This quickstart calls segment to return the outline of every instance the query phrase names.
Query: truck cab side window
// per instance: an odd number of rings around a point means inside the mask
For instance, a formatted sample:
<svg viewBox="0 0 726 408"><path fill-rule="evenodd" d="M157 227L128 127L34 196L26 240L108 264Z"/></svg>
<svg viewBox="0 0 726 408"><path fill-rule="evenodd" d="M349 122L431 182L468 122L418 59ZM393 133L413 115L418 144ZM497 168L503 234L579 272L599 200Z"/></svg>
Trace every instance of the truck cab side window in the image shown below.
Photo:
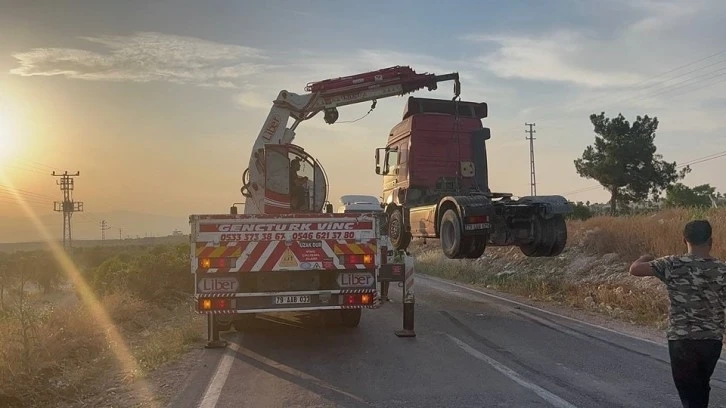
<svg viewBox="0 0 726 408"><path fill-rule="evenodd" d="M294 155L290 161L289 175L290 191L290 199L291 209L296 210L308 210L310 205L309 198L309 178L306 169L302 168L303 159Z"/></svg>
<svg viewBox="0 0 726 408"><path fill-rule="evenodd" d="M399 154L398 150L391 150L387 152L385 171L385 175L393 175L398 174L398 164Z"/></svg>

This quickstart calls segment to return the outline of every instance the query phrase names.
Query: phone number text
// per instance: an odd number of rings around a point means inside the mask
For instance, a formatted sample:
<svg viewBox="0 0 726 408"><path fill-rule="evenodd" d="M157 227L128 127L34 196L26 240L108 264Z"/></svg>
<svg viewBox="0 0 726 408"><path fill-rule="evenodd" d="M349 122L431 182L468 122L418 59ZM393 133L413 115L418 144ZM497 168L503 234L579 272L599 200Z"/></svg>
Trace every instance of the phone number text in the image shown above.
<svg viewBox="0 0 726 408"><path fill-rule="evenodd" d="M302 231L300 232L268 233L243 233L221 234L221 241L246 241L299 240L316 240L349 239L358 239L356 231Z"/></svg>

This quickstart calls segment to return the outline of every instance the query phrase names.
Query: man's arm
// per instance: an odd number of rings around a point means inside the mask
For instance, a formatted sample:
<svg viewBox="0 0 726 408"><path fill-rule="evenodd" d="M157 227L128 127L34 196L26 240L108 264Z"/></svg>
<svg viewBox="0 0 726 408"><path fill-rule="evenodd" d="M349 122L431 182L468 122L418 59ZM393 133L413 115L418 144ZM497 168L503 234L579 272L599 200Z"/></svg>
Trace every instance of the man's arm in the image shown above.
<svg viewBox="0 0 726 408"><path fill-rule="evenodd" d="M672 268L672 257L666 256L657 259L650 255L643 255L631 264L629 271L634 276L654 276L665 282L669 273Z"/></svg>
<svg viewBox="0 0 726 408"><path fill-rule="evenodd" d="M636 276L655 276L655 272L650 262L656 258L651 255L644 255L635 260L631 265L629 269L630 274Z"/></svg>

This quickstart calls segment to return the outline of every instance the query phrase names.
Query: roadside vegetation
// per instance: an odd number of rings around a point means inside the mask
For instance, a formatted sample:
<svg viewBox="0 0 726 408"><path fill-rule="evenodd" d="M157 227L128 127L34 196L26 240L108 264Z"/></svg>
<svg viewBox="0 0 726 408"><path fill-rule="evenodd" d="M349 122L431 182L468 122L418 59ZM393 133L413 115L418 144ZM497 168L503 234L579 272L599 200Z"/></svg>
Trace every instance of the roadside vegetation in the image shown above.
<svg viewBox="0 0 726 408"><path fill-rule="evenodd" d="M191 300L193 281L188 268L188 245L167 245L154 247L76 248L73 253L73 259L123 339L137 363L138 372L124 372L114 354L119 348L114 345L102 323L97 321L88 306L81 301L48 251L19 252L0 255L0 407L50 406L77 403L102 392L132 383L161 365L174 360L203 339L204 328L202 319L192 311Z"/></svg>
<svg viewBox="0 0 726 408"><path fill-rule="evenodd" d="M430 241L426 244L417 243L413 250L417 257L417 271L528 297L534 300L554 302L572 307L598 312L627 321L663 329L666 324L668 301L664 287L656 278L636 278L629 275L628 266L636 257L647 253L657 256L686 252L682 241L682 228L690 219L703 218L710 220L714 229L714 255L726 260L726 208L713 209L670 209L648 215L618 216L598 216L582 220L568 220L568 245L560 256L553 258L527 258L515 247L487 248L484 256L476 260L451 260L442 256L437 241Z"/></svg>

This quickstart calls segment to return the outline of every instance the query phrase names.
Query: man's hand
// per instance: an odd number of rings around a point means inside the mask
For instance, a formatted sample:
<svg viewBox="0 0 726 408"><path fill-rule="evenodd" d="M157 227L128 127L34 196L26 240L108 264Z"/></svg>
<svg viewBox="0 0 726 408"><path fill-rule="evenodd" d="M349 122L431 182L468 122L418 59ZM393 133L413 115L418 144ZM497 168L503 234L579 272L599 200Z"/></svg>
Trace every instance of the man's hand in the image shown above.
<svg viewBox="0 0 726 408"><path fill-rule="evenodd" d="M655 259L653 255L646 254L639 257L636 261L632 263L629 269L630 274L636 276L653 276L654 272L649 262Z"/></svg>

